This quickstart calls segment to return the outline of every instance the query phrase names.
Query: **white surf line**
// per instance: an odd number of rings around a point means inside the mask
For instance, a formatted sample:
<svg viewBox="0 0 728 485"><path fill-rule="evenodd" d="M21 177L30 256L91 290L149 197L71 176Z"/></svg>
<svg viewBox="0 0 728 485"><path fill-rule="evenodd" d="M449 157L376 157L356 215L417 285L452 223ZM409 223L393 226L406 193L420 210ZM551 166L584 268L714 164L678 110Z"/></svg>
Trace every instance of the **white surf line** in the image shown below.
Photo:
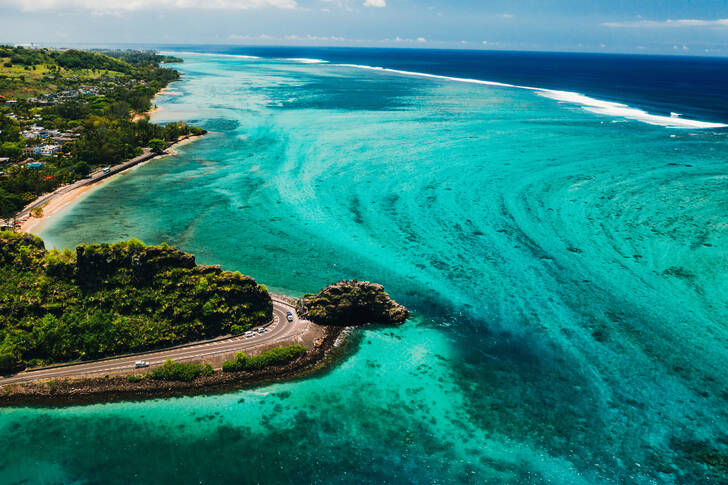
<svg viewBox="0 0 728 485"><path fill-rule="evenodd" d="M319 59L309 58L282 58L282 60L302 63L307 64L325 64L330 62L328 61Z"/></svg>
<svg viewBox="0 0 728 485"><path fill-rule="evenodd" d="M605 101L589 97L580 93L556 90L474 79L454 77L371 66L352 64L336 64L337 66L391 73L396 74L467 83L501 87L522 89L534 92L542 96L561 102L580 105L586 111L601 115L631 119L653 125L662 126L669 128L694 129L707 129L728 127L728 124L687 119L681 118L676 113L666 116L651 114L643 110L620 103Z"/></svg>
<svg viewBox="0 0 728 485"><path fill-rule="evenodd" d="M190 51L160 51L159 53L162 55L174 56L175 54L184 55L195 55L213 57L222 57L242 59L262 59L258 56L242 55L227 54L219 53L206 53Z"/></svg>

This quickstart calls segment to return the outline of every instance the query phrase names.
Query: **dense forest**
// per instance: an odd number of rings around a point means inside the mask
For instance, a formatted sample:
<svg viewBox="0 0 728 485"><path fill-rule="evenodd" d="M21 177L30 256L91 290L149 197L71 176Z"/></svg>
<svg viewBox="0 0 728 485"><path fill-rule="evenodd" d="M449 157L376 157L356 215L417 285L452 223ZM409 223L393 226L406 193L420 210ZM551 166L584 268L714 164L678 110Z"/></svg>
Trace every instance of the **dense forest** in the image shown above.
<svg viewBox="0 0 728 485"><path fill-rule="evenodd" d="M221 270L218 266L197 266L194 256L165 245L149 246L134 240L114 244L82 245L71 251L46 250L41 239L32 235L0 230L0 372L11 372L28 366L93 358L157 348L244 331L248 328L266 323L272 318L272 302L266 288L249 277Z"/></svg>
<svg viewBox="0 0 728 485"><path fill-rule="evenodd" d="M151 109L151 101L157 92L180 77L177 70L161 67L159 63L182 62L176 58L149 52L119 50L98 52L75 50L62 51L0 46L0 120L0 158L10 159L0 163L0 218L8 218L40 195L86 176L98 166L116 164L138 155L155 140L169 143L189 134L203 134L204 130L180 122L159 126L134 115ZM33 146L39 147L59 142L59 149L50 157L24 153L22 149ZM33 126L41 127L37 138L22 135ZM27 164L28 157L38 158L39 164ZM54 142L48 132L60 133Z"/></svg>

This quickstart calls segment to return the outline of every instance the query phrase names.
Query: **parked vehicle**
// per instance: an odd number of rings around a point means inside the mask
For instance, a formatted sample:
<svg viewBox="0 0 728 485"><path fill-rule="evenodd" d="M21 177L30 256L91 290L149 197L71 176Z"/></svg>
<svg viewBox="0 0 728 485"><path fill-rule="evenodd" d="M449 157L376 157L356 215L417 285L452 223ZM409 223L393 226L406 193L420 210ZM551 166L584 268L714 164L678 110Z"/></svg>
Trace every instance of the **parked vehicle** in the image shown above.
<svg viewBox="0 0 728 485"><path fill-rule="evenodd" d="M140 360L135 362L135 368L142 368L149 367L150 363L148 361L144 361Z"/></svg>
<svg viewBox="0 0 728 485"><path fill-rule="evenodd" d="M103 168L103 173L109 173L110 171L110 167L107 167Z"/></svg>
<svg viewBox="0 0 728 485"><path fill-rule="evenodd" d="M250 338L255 336L255 333L252 331L248 331L244 334L245 336L245 338Z"/></svg>
<svg viewBox="0 0 728 485"><path fill-rule="evenodd" d="M262 334L267 330L263 327L262 327L258 329L258 333L261 334Z"/></svg>

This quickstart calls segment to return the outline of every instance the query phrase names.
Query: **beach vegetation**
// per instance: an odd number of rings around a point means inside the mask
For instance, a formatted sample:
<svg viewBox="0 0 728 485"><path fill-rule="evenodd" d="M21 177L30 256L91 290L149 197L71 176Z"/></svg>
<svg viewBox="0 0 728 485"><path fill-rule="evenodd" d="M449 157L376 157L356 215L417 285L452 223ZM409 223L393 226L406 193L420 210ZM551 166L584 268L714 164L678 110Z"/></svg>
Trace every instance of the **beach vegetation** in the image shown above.
<svg viewBox="0 0 728 485"><path fill-rule="evenodd" d="M223 372L228 372L249 371L262 369L270 366L286 364L306 354L306 348L301 345L292 345L283 347L277 347L270 350L254 356L247 356L244 352L240 352L235 355L234 359L225 361L222 367Z"/></svg>
<svg viewBox="0 0 728 485"><path fill-rule="evenodd" d="M201 376L210 376L215 372L209 363L202 364L194 363L186 363L176 362L168 358L162 365L151 370L148 375L152 379L156 380L189 382Z"/></svg>
<svg viewBox="0 0 728 485"><path fill-rule="evenodd" d="M150 149L154 152L156 153L160 153L164 152L165 147L166 148L167 144L164 140L157 138L155 138L150 140L148 144Z"/></svg>

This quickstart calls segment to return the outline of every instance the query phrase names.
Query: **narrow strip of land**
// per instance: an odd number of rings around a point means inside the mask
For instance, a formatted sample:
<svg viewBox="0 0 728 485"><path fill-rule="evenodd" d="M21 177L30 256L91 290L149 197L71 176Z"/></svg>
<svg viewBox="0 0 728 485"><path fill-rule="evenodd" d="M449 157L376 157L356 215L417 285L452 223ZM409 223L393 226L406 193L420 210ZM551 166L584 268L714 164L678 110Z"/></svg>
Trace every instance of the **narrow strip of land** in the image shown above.
<svg viewBox="0 0 728 485"><path fill-rule="evenodd" d="M22 232L31 232L32 226L31 222L36 218L30 218L31 210L38 208L45 208L55 200L60 199L64 196L69 196L71 201L76 195L68 195L73 192L82 193L80 189L91 186L156 157L167 154L166 152L157 153L148 148L143 148L143 154L121 163L108 167L108 170L104 169L99 169L94 172L88 177L67 185L62 186L50 193L40 196L21 210L15 217L16 219L24 222L21 228ZM174 146L196 137L193 135L187 135L170 144L168 149ZM51 214L44 214L45 217ZM61 205L65 205L64 201Z"/></svg>
<svg viewBox="0 0 728 485"><path fill-rule="evenodd" d="M134 370L136 361L141 360L147 361L152 366L160 364L169 358L178 361L183 360L202 359L216 354L231 353L245 350L249 351L258 347L267 346L304 333L312 322L299 318L293 306L283 301L274 299L273 319L262 334L256 331L253 337L238 336L210 342L192 343L187 346L136 355L130 355L118 358L45 369L25 371L8 377L0 377L0 385L27 382L36 380L86 376ZM289 311L293 316L293 321L288 322L287 315Z"/></svg>

